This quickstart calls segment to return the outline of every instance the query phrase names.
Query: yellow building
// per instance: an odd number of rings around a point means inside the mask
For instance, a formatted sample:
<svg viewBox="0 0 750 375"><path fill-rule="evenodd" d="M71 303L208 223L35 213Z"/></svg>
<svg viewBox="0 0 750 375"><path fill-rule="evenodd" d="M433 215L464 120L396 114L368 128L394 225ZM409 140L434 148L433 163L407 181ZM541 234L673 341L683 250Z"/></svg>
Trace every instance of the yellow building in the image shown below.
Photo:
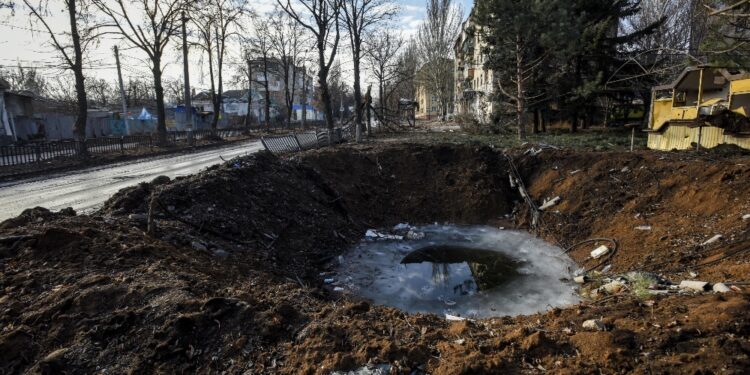
<svg viewBox="0 0 750 375"><path fill-rule="evenodd" d="M750 112L750 74L743 71L706 66L687 68L672 84L653 88L648 133L648 148L660 150L687 149L698 147L712 148L722 144L732 144L750 150L750 121L747 116Z"/></svg>
<svg viewBox="0 0 750 375"><path fill-rule="evenodd" d="M422 120L440 119L441 114L440 105L437 96L431 93L424 85L417 83L416 88L416 100L419 104L415 117Z"/></svg>
<svg viewBox="0 0 750 375"><path fill-rule="evenodd" d="M428 120L441 119L443 112L446 116L453 113L453 85L450 78L452 74L453 60L447 59L440 59L432 63L428 63L418 70L416 74L415 85L415 99L419 105L414 117L418 119ZM428 78L430 73L435 74L432 70L439 71L440 76L446 77L442 91L444 106L441 102L440 97L441 93L431 89L427 82L434 81ZM428 64L436 64L437 68L429 67Z"/></svg>

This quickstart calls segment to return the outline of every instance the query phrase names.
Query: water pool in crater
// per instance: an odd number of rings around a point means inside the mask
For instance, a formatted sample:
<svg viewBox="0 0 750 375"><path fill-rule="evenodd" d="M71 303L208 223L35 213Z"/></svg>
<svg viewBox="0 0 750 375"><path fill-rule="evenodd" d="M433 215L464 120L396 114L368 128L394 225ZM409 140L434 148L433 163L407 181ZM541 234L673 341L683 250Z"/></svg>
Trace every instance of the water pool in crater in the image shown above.
<svg viewBox="0 0 750 375"><path fill-rule="evenodd" d="M484 226L430 225L410 228L413 233L424 233L424 238L411 240L379 239L366 238L340 258L340 264L337 270L337 285L377 304L395 307L411 313L430 313L479 318L497 316L531 314L554 307L574 304L580 300L573 291L572 272L577 268L575 263L558 248L526 232L500 229Z"/></svg>

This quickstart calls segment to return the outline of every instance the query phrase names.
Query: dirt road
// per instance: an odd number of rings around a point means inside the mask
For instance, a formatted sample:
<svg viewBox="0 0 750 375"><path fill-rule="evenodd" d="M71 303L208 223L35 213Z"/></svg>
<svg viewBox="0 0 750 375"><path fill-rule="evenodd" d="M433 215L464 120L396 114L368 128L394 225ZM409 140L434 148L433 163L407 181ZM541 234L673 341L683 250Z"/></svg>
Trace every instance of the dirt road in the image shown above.
<svg viewBox="0 0 750 375"><path fill-rule="evenodd" d="M0 184L0 221L20 214L24 209L41 206L53 211L72 206L77 212L85 212L98 208L103 202L120 189L145 181L149 181L158 176L165 175L171 178L193 174L205 168L222 162L221 158L227 160L244 154L257 152L263 148L259 141L253 141L196 153L146 159L93 168L70 173L56 174L49 177L36 178Z"/></svg>

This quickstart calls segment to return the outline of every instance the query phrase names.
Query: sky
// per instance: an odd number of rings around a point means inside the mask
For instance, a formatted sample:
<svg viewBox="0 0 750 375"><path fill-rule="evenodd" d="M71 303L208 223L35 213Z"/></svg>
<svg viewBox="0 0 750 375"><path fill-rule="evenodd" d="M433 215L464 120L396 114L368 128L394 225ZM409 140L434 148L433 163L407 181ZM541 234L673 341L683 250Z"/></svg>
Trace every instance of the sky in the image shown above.
<svg viewBox="0 0 750 375"><path fill-rule="evenodd" d="M33 22L22 2L18 1L15 13L5 10L0 11L0 67L14 68L19 64L26 67L36 67L43 76L50 78L62 76L64 72L57 67L61 62L59 55L49 44L49 34L40 31L42 26ZM89 66L87 74L99 78L115 81L117 76L112 48L117 43L121 51L124 79L135 77L151 80L152 78L144 52L138 49L128 48L127 43L106 39L89 51ZM414 35L425 13L425 0L395 1L400 7L401 11L393 22L392 28L398 30L405 36ZM177 43L173 43L165 58L165 79L182 79L182 56ZM192 51L190 59L191 67L191 82L198 90L209 87L207 79L207 64L202 63L196 51ZM61 12L52 16L50 23L53 30L68 29L66 14ZM276 0L256 0L250 2L256 12L260 13L272 9ZM351 58L346 50L341 50L339 56L345 74L350 74ZM474 0L455 0L463 9L465 16L470 11ZM239 46L234 44L235 48L228 49L230 60L239 58ZM231 81L232 71L225 73L226 81ZM371 80L365 71L364 81ZM227 82L225 86L233 88L232 82ZM342 43L348 41L342 38Z"/></svg>

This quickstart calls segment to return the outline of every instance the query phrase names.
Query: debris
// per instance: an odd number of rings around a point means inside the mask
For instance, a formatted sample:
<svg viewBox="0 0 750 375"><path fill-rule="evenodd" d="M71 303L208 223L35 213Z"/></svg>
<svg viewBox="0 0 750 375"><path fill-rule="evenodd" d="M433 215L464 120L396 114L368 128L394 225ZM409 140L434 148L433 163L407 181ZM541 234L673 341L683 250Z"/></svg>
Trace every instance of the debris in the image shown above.
<svg viewBox="0 0 750 375"><path fill-rule="evenodd" d="M539 210L545 210L557 204L561 199L562 198L558 196L556 197L546 201L545 202L542 206L539 207Z"/></svg>
<svg viewBox="0 0 750 375"><path fill-rule="evenodd" d="M458 339L454 341L455 344L462 345L466 342L466 340L462 338L463 339Z"/></svg>
<svg viewBox="0 0 750 375"><path fill-rule="evenodd" d="M401 223L394 226L393 230L396 231L403 231L410 230L411 226L407 223Z"/></svg>
<svg viewBox="0 0 750 375"><path fill-rule="evenodd" d="M543 150L543 148L536 149L533 146L524 153L524 155L538 156L536 155L540 154Z"/></svg>
<svg viewBox="0 0 750 375"><path fill-rule="evenodd" d="M606 292L611 295L614 294L618 294L624 290L627 289L627 285L620 281L616 280L602 286L600 289Z"/></svg>
<svg viewBox="0 0 750 375"><path fill-rule="evenodd" d="M191 245L193 249L197 250L198 251L207 251L207 246L202 243L198 241L192 241Z"/></svg>
<svg viewBox="0 0 750 375"><path fill-rule="evenodd" d="M391 366L387 364L382 364L374 366L370 365L354 370L350 371L335 371L330 374L332 375L386 375L391 373Z"/></svg>
<svg viewBox="0 0 750 375"><path fill-rule="evenodd" d="M609 264L605 266L601 271L602 274L608 273L611 270L612 266L613 265Z"/></svg>
<svg viewBox="0 0 750 375"><path fill-rule="evenodd" d="M746 214L742 216L742 219L746 221L749 220L750 220L750 214Z"/></svg>
<svg viewBox="0 0 750 375"><path fill-rule="evenodd" d="M575 171L571 171L569 174L572 176L581 172L583 170L573 170Z"/></svg>
<svg viewBox="0 0 750 375"><path fill-rule="evenodd" d="M221 249L215 249L212 253L214 254L212 255L218 258L224 259L228 258L230 254L226 251Z"/></svg>
<svg viewBox="0 0 750 375"><path fill-rule="evenodd" d="M630 168L626 166L627 167L624 167L621 171L621 173L626 173L630 171Z"/></svg>
<svg viewBox="0 0 750 375"><path fill-rule="evenodd" d="M324 278L324 283L327 284L332 284L336 281L335 280L334 278L326 278L325 280Z"/></svg>
<svg viewBox="0 0 750 375"><path fill-rule="evenodd" d="M698 275L698 273L691 271L689 272L688 273L691 278L696 278Z"/></svg>
<svg viewBox="0 0 750 375"><path fill-rule="evenodd" d="M425 233L412 230L408 230L410 231L406 234L405 238L409 240L420 240L425 238Z"/></svg>
<svg viewBox="0 0 750 375"><path fill-rule="evenodd" d="M680 284L679 287L682 289L687 290L698 291L700 292L705 291L708 285L708 282L698 281L683 280Z"/></svg>
<svg viewBox="0 0 750 375"><path fill-rule="evenodd" d="M595 319L589 319L591 320L586 320L582 325L583 328L588 330L597 331L604 331L606 330L606 326L601 320Z"/></svg>
<svg viewBox="0 0 750 375"><path fill-rule="evenodd" d="M598 259L609 253L610 250L606 245L602 245L591 252L591 258L594 259Z"/></svg>
<svg viewBox="0 0 750 375"><path fill-rule="evenodd" d="M467 319L462 317L452 315L450 314L445 314L445 316L446 320L451 321L463 321Z"/></svg>
<svg viewBox="0 0 750 375"><path fill-rule="evenodd" d="M405 238L404 237L400 235L384 234L372 229L368 229L366 232L365 236L368 238L373 239L394 240L402 240Z"/></svg>
<svg viewBox="0 0 750 375"><path fill-rule="evenodd" d="M723 235L719 234L717 234L700 245L702 246L706 246L714 243L717 242L723 238Z"/></svg>
<svg viewBox="0 0 750 375"><path fill-rule="evenodd" d="M333 291L336 292L343 292L345 289L342 287L334 287Z"/></svg>
<svg viewBox="0 0 750 375"><path fill-rule="evenodd" d="M145 214L139 214L135 213L137 214L132 214L128 215L128 219L134 221L141 223L147 223L148 219L148 216Z"/></svg>
<svg viewBox="0 0 750 375"><path fill-rule="evenodd" d="M726 293L732 291L726 284L722 283L717 283L715 284L714 284L712 289L714 292L721 293Z"/></svg>
<svg viewBox="0 0 750 375"><path fill-rule="evenodd" d="M573 281L579 284L584 284L590 281L590 280L588 276L583 275L581 276L576 276Z"/></svg>
<svg viewBox="0 0 750 375"><path fill-rule="evenodd" d="M644 231L650 231L652 230L652 226L648 225L641 225L643 226L639 226L635 227L635 230Z"/></svg>

